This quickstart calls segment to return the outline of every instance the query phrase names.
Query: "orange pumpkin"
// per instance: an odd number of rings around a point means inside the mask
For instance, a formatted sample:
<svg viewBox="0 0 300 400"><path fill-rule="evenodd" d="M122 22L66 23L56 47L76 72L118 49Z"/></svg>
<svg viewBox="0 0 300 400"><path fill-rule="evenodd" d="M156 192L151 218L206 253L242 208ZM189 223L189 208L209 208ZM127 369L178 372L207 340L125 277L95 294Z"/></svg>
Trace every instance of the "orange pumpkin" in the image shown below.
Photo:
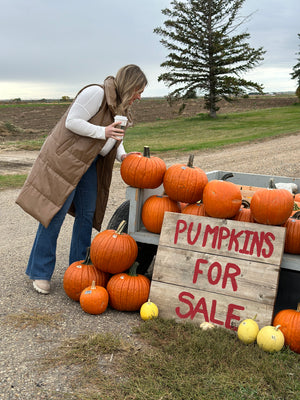
<svg viewBox="0 0 300 400"><path fill-rule="evenodd" d="M218 180L212 180L205 186L203 194L203 202L207 215L211 217L220 218L231 218L235 216L238 212L241 206L242 202L242 195L240 190L238 186L233 183L228 181Z"/></svg>
<svg viewBox="0 0 300 400"><path fill-rule="evenodd" d="M109 298L107 290L103 287L95 285L95 281L93 281L91 286L85 288L82 292L80 296L80 304L83 310L87 313L97 315L103 313L107 309Z"/></svg>
<svg viewBox="0 0 300 400"><path fill-rule="evenodd" d="M272 225L283 225L287 220L291 214L293 209L294 203L293 195L289 191L285 189L277 189L273 181L271 179L269 188L263 188L256 191L253 196L251 202L250 207L253 217L255 221L261 224Z"/></svg>
<svg viewBox="0 0 300 400"><path fill-rule="evenodd" d="M109 278L109 274L101 271L96 268L92 263L90 256L90 248L88 248L86 258L85 260L77 261L73 263L66 269L63 280L63 286L66 293L70 298L78 302L82 291L94 281L97 286L101 286L105 287L107 283Z"/></svg>
<svg viewBox="0 0 300 400"><path fill-rule="evenodd" d="M208 181L207 175L202 169L193 166L193 160L194 156L190 155L187 165L181 164L175 164L169 167L166 172L164 176L163 183L166 194L173 200L185 203L194 203L202 199L203 190Z"/></svg>
<svg viewBox="0 0 300 400"><path fill-rule="evenodd" d="M138 247L136 242L129 234L121 232L126 224L124 219L116 230L108 229L97 234L92 241L90 251L91 259L96 268L104 272L114 274L122 272L128 269L133 263L136 260L138 252Z"/></svg>
<svg viewBox="0 0 300 400"><path fill-rule="evenodd" d="M300 193L296 193L298 194L295 194L294 198L295 202L300 202Z"/></svg>
<svg viewBox="0 0 300 400"><path fill-rule="evenodd" d="M290 218L289 217L284 225L285 229L286 227L285 245L284 252L292 254L300 254L300 211L298 211L293 214Z"/></svg>
<svg viewBox="0 0 300 400"><path fill-rule="evenodd" d="M128 272L129 273L124 273L113 275L110 279L107 285L107 289L109 296L109 303L111 307L117 310L122 311L137 311L148 299L150 288L150 280L146 276L142 275L136 273L138 263L134 263Z"/></svg>
<svg viewBox="0 0 300 400"><path fill-rule="evenodd" d="M185 207L182 211L182 214L186 214L202 216L206 216L205 208L203 203L199 202L191 204L190 204Z"/></svg>
<svg viewBox="0 0 300 400"><path fill-rule="evenodd" d="M250 208L250 204L249 201L246 200L242 200L242 205L239 210L237 214L235 215L233 219L238 221L247 222L254 222L253 216L252 216Z"/></svg>
<svg viewBox="0 0 300 400"><path fill-rule="evenodd" d="M274 319L273 324L275 326L280 325L280 329L284 335L285 339L285 344L290 347L291 350L295 352L300 353L300 303L298 303L297 310L289 309L282 310L277 313Z"/></svg>
<svg viewBox="0 0 300 400"><path fill-rule="evenodd" d="M176 201L172 200L166 195L153 195L148 198L144 203L142 209L141 218L143 223L145 227L149 232L155 233L159 233L161 232L164 216L165 211L180 213L180 209L178 204Z"/></svg>
<svg viewBox="0 0 300 400"><path fill-rule="evenodd" d="M156 188L162 184L164 175L166 170L166 166L164 161L157 157L150 156L150 150L148 146L145 146L143 155L135 154L129 154L123 161L121 165L120 170L121 175L124 182L130 186L140 188Z"/></svg>

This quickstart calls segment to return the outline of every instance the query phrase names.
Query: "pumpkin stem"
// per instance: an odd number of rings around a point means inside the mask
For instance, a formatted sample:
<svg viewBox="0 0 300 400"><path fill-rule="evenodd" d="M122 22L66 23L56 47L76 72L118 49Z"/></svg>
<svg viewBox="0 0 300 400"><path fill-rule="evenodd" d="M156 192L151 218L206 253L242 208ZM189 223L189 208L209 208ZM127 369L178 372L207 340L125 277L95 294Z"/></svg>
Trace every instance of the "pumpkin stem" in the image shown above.
<svg viewBox="0 0 300 400"><path fill-rule="evenodd" d="M145 157L150 158L150 150L149 146L144 146L144 150L143 155Z"/></svg>
<svg viewBox="0 0 300 400"><path fill-rule="evenodd" d="M273 178L271 178L269 182L269 189L276 189L276 186Z"/></svg>
<svg viewBox="0 0 300 400"><path fill-rule="evenodd" d="M115 232L115 233L120 234L121 234L126 224L126 222L124 219L119 225L116 231Z"/></svg>
<svg viewBox="0 0 300 400"><path fill-rule="evenodd" d="M91 265L92 263L90 256L90 247L88 247L87 250L85 259L83 263L81 264L84 265Z"/></svg>
<svg viewBox="0 0 300 400"><path fill-rule="evenodd" d="M136 276L138 275L136 271L137 271L137 266L138 268L139 264L138 262L134 262L132 266L130 268L127 274L130 276Z"/></svg>
<svg viewBox="0 0 300 400"><path fill-rule="evenodd" d="M234 175L231 173L226 173L226 175L225 173L221 179L221 180L225 180L224 181L228 179L233 177Z"/></svg>
<svg viewBox="0 0 300 400"><path fill-rule="evenodd" d="M93 279L91 287L92 290L96 289L95 279L94 281Z"/></svg>
<svg viewBox="0 0 300 400"><path fill-rule="evenodd" d="M275 327L276 331L282 326L280 325L278 325Z"/></svg>
<svg viewBox="0 0 300 400"><path fill-rule="evenodd" d="M191 154L189 156L188 164L187 162L187 167L188 167L192 168L193 166L194 156L195 155Z"/></svg>
<svg viewBox="0 0 300 400"><path fill-rule="evenodd" d="M250 204L249 201L248 201L244 199L242 199L242 204L244 208L250 208Z"/></svg>

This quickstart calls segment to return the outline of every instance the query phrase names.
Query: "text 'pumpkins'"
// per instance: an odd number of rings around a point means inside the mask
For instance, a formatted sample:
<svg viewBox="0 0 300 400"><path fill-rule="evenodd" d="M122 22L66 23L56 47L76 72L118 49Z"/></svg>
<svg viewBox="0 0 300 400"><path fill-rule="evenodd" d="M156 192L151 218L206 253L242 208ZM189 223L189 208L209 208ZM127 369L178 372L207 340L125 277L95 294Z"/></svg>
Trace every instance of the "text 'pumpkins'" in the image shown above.
<svg viewBox="0 0 300 400"><path fill-rule="evenodd" d="M91 259L96 268L104 272L107 272L113 274L119 273L127 270L133 263L136 260L138 252L138 247L136 242L129 234L121 232L126 224L126 220L122 221L117 230L108 229L97 234L92 241L90 251Z"/></svg>
<svg viewBox="0 0 300 400"><path fill-rule="evenodd" d="M120 168L120 173L122 178L126 184L133 187L145 189L146 188L156 188L162 184L164 175L166 170L166 166L164 161L157 157L150 156L150 150L148 146L145 146L143 155L135 154L129 154L123 161Z"/></svg>

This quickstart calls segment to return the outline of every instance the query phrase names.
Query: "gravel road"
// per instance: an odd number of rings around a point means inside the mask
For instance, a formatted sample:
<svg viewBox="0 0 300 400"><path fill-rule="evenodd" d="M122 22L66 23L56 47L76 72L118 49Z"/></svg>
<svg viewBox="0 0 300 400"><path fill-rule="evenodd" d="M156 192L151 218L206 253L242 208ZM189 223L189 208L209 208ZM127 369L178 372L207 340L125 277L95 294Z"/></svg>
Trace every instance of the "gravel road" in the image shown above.
<svg viewBox="0 0 300 400"><path fill-rule="evenodd" d="M71 300L65 295L62 284L64 272L68 265L68 252L71 234L72 217L67 216L58 241L57 264L52 280L52 292L49 296L40 295L33 290L31 282L24 273L38 223L14 204L18 190L0 190L0 207L1 229L0 242L2 266L0 301L0 349L1 353L0 366L0 400L31 399L37 400L48 399L63 399L63 393L69 393L68 399L72 399L70 379L76 373L76 367L58 367L45 371L39 364L43 357L63 343L65 339L85 333L98 332L111 332L120 333L133 342L135 338L130 329L141 322L138 313L121 313L110 309L100 316L87 315L82 311L79 304ZM214 150L194 152L194 164L206 171L219 170L296 177L300 178L300 132L294 135L286 136L271 140ZM118 165L115 167L108 207L103 226L105 228L113 212L125 199L126 186L120 177ZM5 163L12 162L26 174L37 153L29 153L0 151L1 167L5 169ZM48 315L55 324L20 326L16 326L16 322L34 313ZM178 162L187 163L188 154L162 157L168 166Z"/></svg>

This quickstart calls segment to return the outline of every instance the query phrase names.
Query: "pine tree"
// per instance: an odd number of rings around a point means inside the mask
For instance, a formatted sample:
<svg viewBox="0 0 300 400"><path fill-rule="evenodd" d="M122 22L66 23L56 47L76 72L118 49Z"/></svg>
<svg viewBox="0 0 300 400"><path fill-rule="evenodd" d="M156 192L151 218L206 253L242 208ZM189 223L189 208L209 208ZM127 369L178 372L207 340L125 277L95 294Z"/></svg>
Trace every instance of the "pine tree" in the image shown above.
<svg viewBox="0 0 300 400"><path fill-rule="evenodd" d="M297 79L297 88L296 93L299 98L300 98L300 50L297 54L299 56L297 60L298 62L293 68L293 73L291 73L292 79ZM298 34L299 40L300 38L300 34Z"/></svg>
<svg viewBox="0 0 300 400"><path fill-rule="evenodd" d="M255 49L250 47L246 40L251 36L247 33L233 34L248 17L244 18L239 17L238 13L245 0L194 0L180 1L174 0L170 2L173 8L166 8L161 11L167 18L164 22L164 27L155 28L154 32L162 37L160 41L170 52L161 66L167 68L168 72L161 74L158 79L174 89L169 95L169 99L188 98L189 94L198 91L204 94L205 106L209 111L210 117L215 117L218 110L217 103L222 99L230 101L235 97L246 93L245 89L252 89L262 93L263 87L257 83L243 79L242 75L257 65L263 58L262 56L265 52L262 47Z"/></svg>

